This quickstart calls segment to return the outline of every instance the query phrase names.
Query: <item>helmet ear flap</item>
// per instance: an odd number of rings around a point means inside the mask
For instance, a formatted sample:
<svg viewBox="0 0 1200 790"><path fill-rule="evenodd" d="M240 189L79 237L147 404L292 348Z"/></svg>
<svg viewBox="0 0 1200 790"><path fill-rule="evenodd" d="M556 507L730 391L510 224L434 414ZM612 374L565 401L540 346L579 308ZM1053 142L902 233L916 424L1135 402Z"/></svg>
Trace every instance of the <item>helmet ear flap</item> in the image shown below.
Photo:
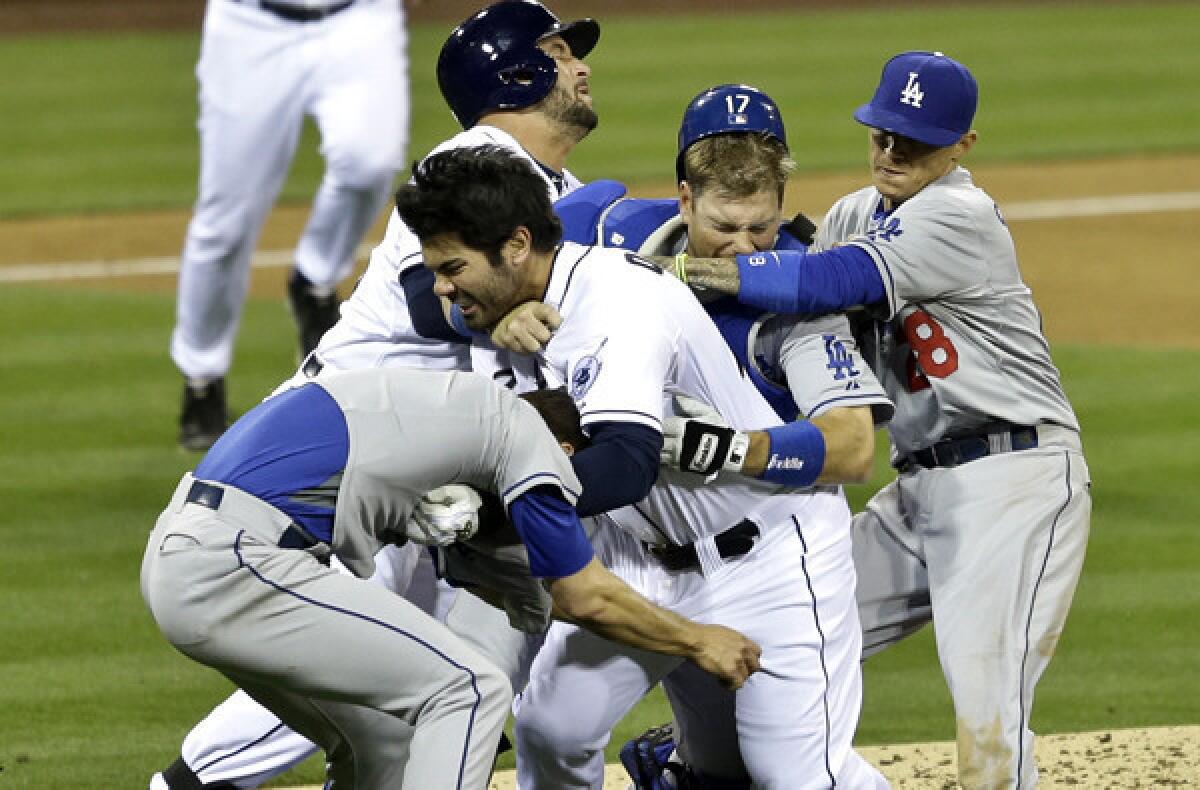
<svg viewBox="0 0 1200 790"><path fill-rule="evenodd" d="M496 78L499 83L494 105L498 109L511 109L523 107L537 102L551 91L557 79L557 65L552 58L538 50L536 54L530 54L519 62L502 67L496 71Z"/></svg>

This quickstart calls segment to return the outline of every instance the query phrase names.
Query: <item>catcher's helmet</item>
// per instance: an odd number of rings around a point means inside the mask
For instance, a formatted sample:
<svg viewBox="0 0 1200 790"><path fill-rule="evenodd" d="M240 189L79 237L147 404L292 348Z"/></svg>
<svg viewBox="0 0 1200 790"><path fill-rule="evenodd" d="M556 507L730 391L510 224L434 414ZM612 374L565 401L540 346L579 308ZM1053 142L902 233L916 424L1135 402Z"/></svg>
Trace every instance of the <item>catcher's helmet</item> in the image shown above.
<svg viewBox="0 0 1200 790"><path fill-rule="evenodd" d="M678 181L685 180L684 155L688 148L697 141L714 135L737 132L757 132L779 140L787 148L786 134L779 108L771 98L753 86L741 84L724 84L703 91L692 100L685 110L679 132L676 168Z"/></svg>
<svg viewBox="0 0 1200 790"><path fill-rule="evenodd" d="M871 101L855 110L853 117L862 124L898 134L931 145L941 147L952 145L970 130L978 104L978 86L970 71L963 65L939 52L911 51L895 56L884 66L879 84Z"/></svg>
<svg viewBox="0 0 1200 790"><path fill-rule="evenodd" d="M593 51L600 34L599 24L591 17L563 23L536 0L502 0L478 12L456 28L443 45L437 65L438 82L443 95L462 128L471 128L486 111L500 109L519 109L536 103L551 92L557 77L555 60L538 48L538 42L550 36L561 36L578 59Z"/></svg>

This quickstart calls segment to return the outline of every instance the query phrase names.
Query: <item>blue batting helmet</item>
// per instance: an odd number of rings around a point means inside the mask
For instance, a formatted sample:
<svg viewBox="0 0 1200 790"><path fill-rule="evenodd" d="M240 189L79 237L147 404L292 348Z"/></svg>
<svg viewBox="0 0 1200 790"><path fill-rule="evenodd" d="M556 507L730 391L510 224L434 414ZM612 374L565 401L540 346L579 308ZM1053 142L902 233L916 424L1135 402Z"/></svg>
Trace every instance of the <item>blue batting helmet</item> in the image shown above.
<svg viewBox="0 0 1200 790"><path fill-rule="evenodd" d="M895 56L885 64L879 84L871 101L855 110L853 117L860 123L938 147L951 146L970 130L978 102L978 88L974 78L965 66L939 52L911 51Z"/></svg>
<svg viewBox="0 0 1200 790"><path fill-rule="evenodd" d="M478 12L456 28L443 45L437 65L437 77L442 94L462 127L470 129L486 111L517 109L535 104L551 92L557 78L557 63L536 46L540 40L553 36L561 36L577 58L583 58L595 47L600 34L599 23L589 18L563 23L536 0L502 0Z"/></svg>
<svg viewBox="0 0 1200 790"><path fill-rule="evenodd" d="M779 108L771 98L755 87L741 84L725 84L708 89L693 98L685 110L679 132L676 168L678 181L685 180L684 155L689 146L702 139L719 134L739 132L757 132L779 140L787 148L786 134Z"/></svg>

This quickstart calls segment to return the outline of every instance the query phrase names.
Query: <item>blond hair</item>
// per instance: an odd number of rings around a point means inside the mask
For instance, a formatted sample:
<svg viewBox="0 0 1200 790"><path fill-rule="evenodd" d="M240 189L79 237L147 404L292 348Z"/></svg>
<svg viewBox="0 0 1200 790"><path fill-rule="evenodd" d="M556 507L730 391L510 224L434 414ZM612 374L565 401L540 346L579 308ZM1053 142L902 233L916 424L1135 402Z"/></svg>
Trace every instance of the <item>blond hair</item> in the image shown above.
<svg viewBox="0 0 1200 790"><path fill-rule="evenodd" d="M786 180L796 167L785 145L775 137L757 132L715 134L697 141L686 150L683 158L685 178L694 196L713 188L722 196L739 198L751 196L765 189L774 189L782 202Z"/></svg>

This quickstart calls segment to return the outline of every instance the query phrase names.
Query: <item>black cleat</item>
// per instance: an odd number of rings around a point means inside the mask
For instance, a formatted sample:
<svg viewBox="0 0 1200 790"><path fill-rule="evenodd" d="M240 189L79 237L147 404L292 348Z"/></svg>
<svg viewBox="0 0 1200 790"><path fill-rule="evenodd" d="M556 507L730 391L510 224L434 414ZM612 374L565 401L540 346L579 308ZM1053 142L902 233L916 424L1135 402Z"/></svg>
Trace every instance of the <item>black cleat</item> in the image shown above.
<svg viewBox="0 0 1200 790"><path fill-rule="evenodd" d="M182 414L180 420L180 443L183 448L190 451L207 451L228 427L228 420L224 379L218 378L201 387L194 387L185 381L183 396Z"/></svg>
<svg viewBox="0 0 1200 790"><path fill-rule="evenodd" d="M336 292L323 296L314 295L311 282L294 268L288 282L287 293L288 306L298 330L300 352L299 357L302 361L315 349L324 333L338 322L340 302Z"/></svg>
<svg viewBox="0 0 1200 790"><path fill-rule="evenodd" d="M204 784L180 756L173 764L163 771L154 775L150 783L150 790L238 790L237 786L232 783L224 782Z"/></svg>

